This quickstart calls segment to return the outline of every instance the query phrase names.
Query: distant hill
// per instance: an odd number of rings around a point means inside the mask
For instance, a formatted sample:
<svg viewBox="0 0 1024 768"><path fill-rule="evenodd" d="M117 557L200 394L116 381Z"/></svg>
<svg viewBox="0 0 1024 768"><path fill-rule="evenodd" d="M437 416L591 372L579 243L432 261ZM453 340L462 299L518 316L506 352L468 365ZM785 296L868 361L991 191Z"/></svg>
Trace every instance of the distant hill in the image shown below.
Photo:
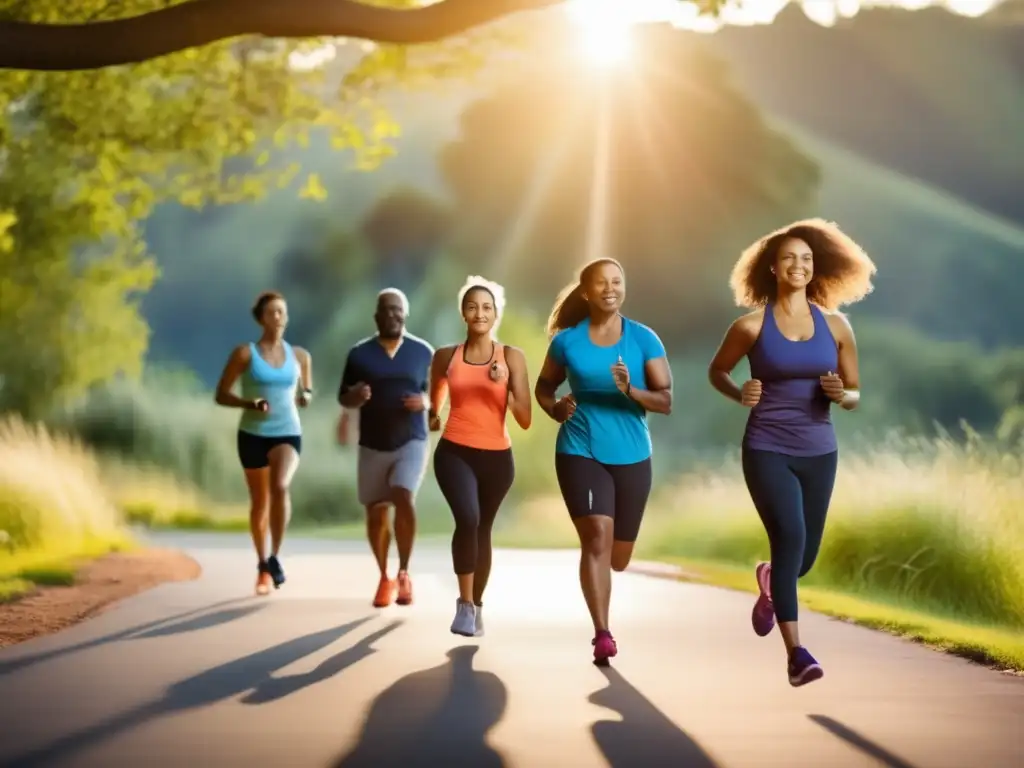
<svg viewBox="0 0 1024 768"><path fill-rule="evenodd" d="M730 62L738 81L761 108L875 162L944 189L980 207L1024 225L1024 23L1012 23L1011 5L1000 14L971 19L936 8L914 11L883 8L866 9L828 29L809 21L798 7L789 6L771 26L729 27L711 37L708 43Z"/></svg>

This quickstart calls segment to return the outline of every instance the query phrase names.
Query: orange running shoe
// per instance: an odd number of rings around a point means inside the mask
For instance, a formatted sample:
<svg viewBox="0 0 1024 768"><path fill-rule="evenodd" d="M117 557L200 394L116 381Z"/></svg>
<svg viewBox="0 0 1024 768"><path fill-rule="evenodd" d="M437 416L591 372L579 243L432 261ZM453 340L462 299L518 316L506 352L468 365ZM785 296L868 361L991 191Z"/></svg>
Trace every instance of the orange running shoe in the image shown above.
<svg viewBox="0 0 1024 768"><path fill-rule="evenodd" d="M406 571L399 571L397 582L397 595L396 604L403 606L410 605L413 601L413 591L411 579Z"/></svg>
<svg viewBox="0 0 1024 768"><path fill-rule="evenodd" d="M273 582L270 572L261 569L257 578L255 590L256 595L263 596L270 594L273 586Z"/></svg>
<svg viewBox="0 0 1024 768"><path fill-rule="evenodd" d="M381 577L373 603L373 607L382 608L390 605L395 596L395 582L386 576Z"/></svg>

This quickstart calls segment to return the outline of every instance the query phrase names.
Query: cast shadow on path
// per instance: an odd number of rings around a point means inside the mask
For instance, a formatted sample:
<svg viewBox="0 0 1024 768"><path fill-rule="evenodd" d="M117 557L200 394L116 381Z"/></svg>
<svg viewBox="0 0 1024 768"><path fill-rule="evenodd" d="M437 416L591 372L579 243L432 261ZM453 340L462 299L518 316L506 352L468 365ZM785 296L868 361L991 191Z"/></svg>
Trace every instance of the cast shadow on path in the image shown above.
<svg viewBox="0 0 1024 768"><path fill-rule="evenodd" d="M823 715L814 714L808 715L808 719L880 763L888 768L914 768L913 764L906 761L864 736L840 722Z"/></svg>
<svg viewBox="0 0 1024 768"><path fill-rule="evenodd" d="M253 603L252 598L242 598L222 601L151 621L95 638L37 653L0 660L0 677L26 667L118 641L151 638L193 632L214 627L249 616L263 609L267 603ZM19 648L15 646L5 651ZM249 602L249 605L238 605Z"/></svg>
<svg viewBox="0 0 1024 768"><path fill-rule="evenodd" d="M505 685L495 674L473 669L473 658L480 647L473 645L457 646L446 653L449 663L407 675L382 692L372 704L356 746L334 764L334 768L377 768L381 766L400 765L404 768L460 767L485 768L505 768L505 758L486 743L487 733L499 723L507 707L508 694Z"/></svg>
<svg viewBox="0 0 1024 768"><path fill-rule="evenodd" d="M611 768L663 768L668 765L677 768L720 768L696 741L667 717L613 667L605 667L600 669L610 684L587 698L590 703L612 710L621 716L621 721L605 720L595 722L591 728L594 740Z"/></svg>
<svg viewBox="0 0 1024 768"><path fill-rule="evenodd" d="M339 654L308 675L299 675L276 679L271 674L325 648L372 619L372 615L351 622L287 640L274 646L225 663L170 686L162 698L119 714L88 728L66 735L35 751L15 757L14 764L22 768L66 759L80 751L118 736L162 717L214 704L254 689L266 700L280 697L341 671L344 667L336 660L344 654ZM353 663L368 654L364 650L344 659Z"/></svg>

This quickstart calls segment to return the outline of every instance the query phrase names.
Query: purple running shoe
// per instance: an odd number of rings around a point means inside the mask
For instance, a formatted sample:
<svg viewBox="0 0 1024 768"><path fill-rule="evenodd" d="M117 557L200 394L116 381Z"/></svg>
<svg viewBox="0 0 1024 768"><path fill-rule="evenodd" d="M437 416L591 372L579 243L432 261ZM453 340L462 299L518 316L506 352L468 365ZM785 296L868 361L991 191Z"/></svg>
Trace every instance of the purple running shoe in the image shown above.
<svg viewBox="0 0 1024 768"><path fill-rule="evenodd" d="M753 607L751 617L753 629L757 635L763 637L768 635L775 626L775 614L770 592L770 582L771 564L763 562L757 565L755 572L757 582L759 589L759 595Z"/></svg>
<svg viewBox="0 0 1024 768"><path fill-rule="evenodd" d="M788 665L788 675L791 686L798 687L822 678L824 673L822 668L810 653L803 646L798 646L790 653Z"/></svg>

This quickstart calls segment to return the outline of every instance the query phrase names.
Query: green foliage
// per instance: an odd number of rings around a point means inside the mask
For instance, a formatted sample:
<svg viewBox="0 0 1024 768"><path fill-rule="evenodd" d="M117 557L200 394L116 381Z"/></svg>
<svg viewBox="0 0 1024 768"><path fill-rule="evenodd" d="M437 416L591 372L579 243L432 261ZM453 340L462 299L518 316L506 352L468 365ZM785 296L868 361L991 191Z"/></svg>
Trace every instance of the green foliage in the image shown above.
<svg viewBox="0 0 1024 768"><path fill-rule="evenodd" d="M465 74L477 68L481 37L468 36L456 46L424 46L412 51L392 46L357 52L351 45L340 48L351 69L304 65L326 41L231 40L132 66L74 73L0 72L0 216L0 373L3 377L1 406L35 414L115 375L138 376L149 333L138 309L138 297L150 288L158 273L137 225L162 201L174 200L192 209L257 200L270 189L288 187L300 177L298 164L275 162L278 152L292 146L307 146L312 131L327 136L333 149L350 151L358 168L371 169L390 153L397 126L372 98L381 85L421 83L439 73ZM0 0L0 19L60 22L98 21L165 7L163 0L60 2L53 0ZM312 173L302 181L299 196L320 201L325 195L319 176Z"/></svg>

